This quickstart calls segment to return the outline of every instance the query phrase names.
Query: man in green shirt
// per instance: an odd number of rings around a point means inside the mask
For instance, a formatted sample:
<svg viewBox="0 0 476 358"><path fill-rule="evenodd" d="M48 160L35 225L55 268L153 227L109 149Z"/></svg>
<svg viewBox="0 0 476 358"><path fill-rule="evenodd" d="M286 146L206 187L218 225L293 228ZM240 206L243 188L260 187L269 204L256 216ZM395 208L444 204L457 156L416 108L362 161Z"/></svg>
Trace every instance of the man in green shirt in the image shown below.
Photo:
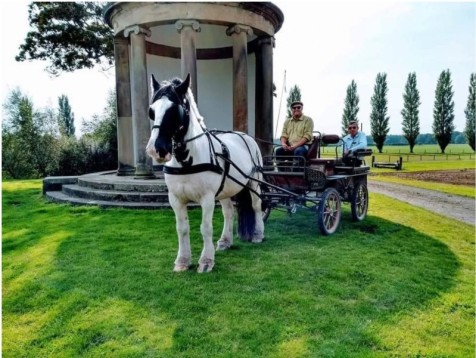
<svg viewBox="0 0 476 358"><path fill-rule="evenodd" d="M285 121L280 139L281 143L281 147L276 148L275 156L301 156L306 158L309 147L312 142L314 125L312 118L303 115L303 103L300 101L294 101L291 105L292 116Z"/></svg>

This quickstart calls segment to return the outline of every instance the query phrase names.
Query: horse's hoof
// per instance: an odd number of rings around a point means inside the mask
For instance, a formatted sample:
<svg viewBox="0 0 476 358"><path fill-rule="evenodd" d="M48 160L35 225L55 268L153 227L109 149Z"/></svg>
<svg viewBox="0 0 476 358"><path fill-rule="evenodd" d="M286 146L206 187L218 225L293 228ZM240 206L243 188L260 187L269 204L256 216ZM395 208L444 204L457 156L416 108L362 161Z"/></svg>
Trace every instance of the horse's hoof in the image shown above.
<svg viewBox="0 0 476 358"><path fill-rule="evenodd" d="M216 251L224 251L230 249L232 245L231 244L229 241L219 240L217 243Z"/></svg>
<svg viewBox="0 0 476 358"><path fill-rule="evenodd" d="M173 271L174 272L183 272L188 270L189 268L189 266L185 265L175 265Z"/></svg>
<svg viewBox="0 0 476 358"><path fill-rule="evenodd" d="M197 270L198 273L207 273L211 272L214 266L214 262L210 262L212 261L205 263L200 263Z"/></svg>
<svg viewBox="0 0 476 358"><path fill-rule="evenodd" d="M253 237L251 241L253 243L262 243L264 239L263 237Z"/></svg>

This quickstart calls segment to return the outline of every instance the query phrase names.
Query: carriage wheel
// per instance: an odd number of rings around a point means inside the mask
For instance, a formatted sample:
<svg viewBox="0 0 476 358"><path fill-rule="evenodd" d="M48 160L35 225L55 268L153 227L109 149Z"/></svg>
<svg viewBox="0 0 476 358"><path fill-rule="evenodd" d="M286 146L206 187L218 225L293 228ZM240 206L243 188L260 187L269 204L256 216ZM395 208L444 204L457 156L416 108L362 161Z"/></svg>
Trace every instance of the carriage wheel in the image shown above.
<svg viewBox="0 0 476 358"><path fill-rule="evenodd" d="M368 200L368 191L367 186L363 183L358 183L354 188L352 192L351 199L351 205L352 221L362 221L366 216L368 208L369 201Z"/></svg>
<svg viewBox="0 0 476 358"><path fill-rule="evenodd" d="M262 210L262 216L263 222L266 222L270 215L272 207L268 204Z"/></svg>
<svg viewBox="0 0 476 358"><path fill-rule="evenodd" d="M337 229L339 225L341 216L341 202L339 194L337 190L333 188L327 188L323 193L317 209L317 219L318 225L320 232L324 235L329 235L334 233Z"/></svg>
<svg viewBox="0 0 476 358"><path fill-rule="evenodd" d="M262 216L263 222L266 222L270 215L272 208L271 204L271 200L262 198L261 196L261 204ZM269 188L265 185L261 185L260 187L261 189L261 193L268 193L270 192Z"/></svg>

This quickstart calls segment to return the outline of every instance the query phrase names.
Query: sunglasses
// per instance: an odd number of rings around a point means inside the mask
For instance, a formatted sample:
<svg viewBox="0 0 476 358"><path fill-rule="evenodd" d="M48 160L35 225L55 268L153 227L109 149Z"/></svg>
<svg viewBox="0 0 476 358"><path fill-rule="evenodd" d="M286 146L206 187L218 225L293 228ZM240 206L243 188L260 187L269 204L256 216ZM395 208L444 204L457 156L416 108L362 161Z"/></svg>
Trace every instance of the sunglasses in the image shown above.
<svg viewBox="0 0 476 358"><path fill-rule="evenodd" d="M294 110L299 110L303 107L299 106L295 106L291 108Z"/></svg>
<svg viewBox="0 0 476 358"><path fill-rule="evenodd" d="M349 129L356 129L358 128L354 126L350 126L350 127L347 128Z"/></svg>

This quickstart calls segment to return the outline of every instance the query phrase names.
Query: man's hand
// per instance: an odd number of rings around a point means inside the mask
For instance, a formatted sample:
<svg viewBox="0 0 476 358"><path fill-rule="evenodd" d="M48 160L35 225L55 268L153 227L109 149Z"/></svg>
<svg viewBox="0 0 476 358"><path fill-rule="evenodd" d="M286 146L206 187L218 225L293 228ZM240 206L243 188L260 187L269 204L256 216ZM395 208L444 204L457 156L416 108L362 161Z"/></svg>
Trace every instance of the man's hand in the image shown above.
<svg viewBox="0 0 476 358"><path fill-rule="evenodd" d="M293 147L289 146L285 143L283 144L282 142L282 147L285 151L289 151L293 149L290 149Z"/></svg>

